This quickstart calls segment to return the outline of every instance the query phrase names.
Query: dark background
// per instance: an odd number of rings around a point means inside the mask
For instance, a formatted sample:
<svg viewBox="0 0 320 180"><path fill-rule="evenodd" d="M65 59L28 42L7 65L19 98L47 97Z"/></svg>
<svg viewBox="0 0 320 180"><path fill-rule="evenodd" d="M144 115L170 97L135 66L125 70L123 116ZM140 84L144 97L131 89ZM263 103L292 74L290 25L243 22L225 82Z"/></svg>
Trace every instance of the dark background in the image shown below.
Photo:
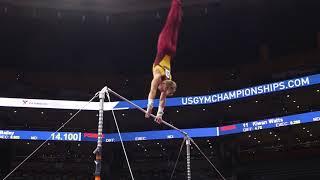
<svg viewBox="0 0 320 180"><path fill-rule="evenodd" d="M139 1L127 0L116 2L82 1L72 2L62 1L11 1L1 0L0 5L0 97L75 100L87 101L103 87L107 85L129 99L146 99L149 88L151 77L151 67L155 56L157 37L165 20L170 1ZM183 1L183 19L176 56L173 62L173 77L178 85L177 96L205 95L319 73L320 46L319 1L284 0L208 1ZM319 179L320 170L317 164L319 153L319 123L308 124L234 135L210 139L196 139L199 145L228 179L258 180L263 179ZM165 118L178 127L185 128L211 127L319 110L320 87L318 85L298 89L205 106L170 107L166 109ZM94 167L92 151L96 148L94 143L50 142L13 174L11 179L91 179ZM126 145L136 179L169 179L180 145L180 140L173 141L131 142ZM70 117L71 110L7 108L0 107L0 129L55 130ZM42 142L12 141L1 140L0 145L1 155L0 172L2 178L37 147ZM129 175L120 144L106 144L104 148L103 178L111 179L128 179ZM143 114L135 110L115 112L122 132L167 129L143 118ZM97 132L97 112L83 112L62 131ZM218 179L217 175L203 157L193 148L192 153L192 167L193 179ZM110 112L105 112L105 133L115 132L114 123ZM186 179L184 155L179 162L175 179Z"/></svg>

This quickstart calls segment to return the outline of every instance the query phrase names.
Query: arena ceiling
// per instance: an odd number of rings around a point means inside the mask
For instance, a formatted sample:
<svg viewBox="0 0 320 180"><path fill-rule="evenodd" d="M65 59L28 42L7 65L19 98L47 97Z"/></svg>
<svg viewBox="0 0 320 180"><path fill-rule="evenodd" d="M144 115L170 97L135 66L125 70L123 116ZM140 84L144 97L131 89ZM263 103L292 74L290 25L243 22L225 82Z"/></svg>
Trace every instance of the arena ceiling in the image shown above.
<svg viewBox="0 0 320 180"><path fill-rule="evenodd" d="M1 0L0 2L5 3L11 4L17 6L29 7L36 8L59 9L64 10L87 11L99 12L108 13L124 13L142 11L148 11L157 9L166 8L170 1L168 0L120 0L89 0L91 1L83 0L57 0L53 1L47 0L42 1L34 0L25 1L9 0ZM216 3L220 3L220 0L188 0L183 2L185 6L189 6L203 4Z"/></svg>

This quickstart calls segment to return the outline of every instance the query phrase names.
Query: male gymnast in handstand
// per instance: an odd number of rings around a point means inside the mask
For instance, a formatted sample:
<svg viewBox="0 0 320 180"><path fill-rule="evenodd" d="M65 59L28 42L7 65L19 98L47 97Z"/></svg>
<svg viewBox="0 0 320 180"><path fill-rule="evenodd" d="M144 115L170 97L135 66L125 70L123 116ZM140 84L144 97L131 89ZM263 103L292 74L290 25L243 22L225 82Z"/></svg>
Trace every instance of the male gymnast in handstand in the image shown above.
<svg viewBox="0 0 320 180"><path fill-rule="evenodd" d="M158 38L157 50L157 54L154 62L152 70L153 74L153 78L151 82L151 86L148 98L147 112L145 115L146 118L149 118L152 111L155 97L158 89L160 92L160 98L159 105L156 118L156 122L160 124L162 121L162 116L164 113L164 109L167 96L172 96L175 92L177 87L176 82L172 81L171 70L171 62L176 53L176 49L179 29L180 27L182 15L181 0L172 0L170 10L166 20L166 22Z"/></svg>

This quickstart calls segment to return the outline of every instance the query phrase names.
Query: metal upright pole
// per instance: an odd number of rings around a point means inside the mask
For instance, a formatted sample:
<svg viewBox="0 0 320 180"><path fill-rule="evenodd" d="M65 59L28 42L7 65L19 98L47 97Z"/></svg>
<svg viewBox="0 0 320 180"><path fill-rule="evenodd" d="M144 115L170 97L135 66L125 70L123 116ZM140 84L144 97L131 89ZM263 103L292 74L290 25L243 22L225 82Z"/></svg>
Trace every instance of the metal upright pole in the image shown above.
<svg viewBox="0 0 320 180"><path fill-rule="evenodd" d="M186 143L187 159L187 180L191 180L191 165L190 154L190 150L191 142L189 137L187 135L186 138Z"/></svg>
<svg viewBox="0 0 320 180"><path fill-rule="evenodd" d="M98 130L98 137L97 146L93 153L96 155L95 164L96 165L94 174L95 180L101 180L101 170L102 152L102 140L103 122L104 104L105 96L107 88L105 86L99 93L100 104L99 113Z"/></svg>

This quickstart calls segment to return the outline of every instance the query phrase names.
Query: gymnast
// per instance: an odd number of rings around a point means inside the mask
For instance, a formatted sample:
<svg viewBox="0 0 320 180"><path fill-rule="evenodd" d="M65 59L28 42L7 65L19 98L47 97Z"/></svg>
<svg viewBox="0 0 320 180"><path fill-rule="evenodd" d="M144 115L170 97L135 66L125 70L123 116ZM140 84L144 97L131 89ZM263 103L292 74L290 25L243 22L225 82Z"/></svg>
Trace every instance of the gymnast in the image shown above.
<svg viewBox="0 0 320 180"><path fill-rule="evenodd" d="M152 70L153 74L153 78L151 82L150 93L149 91L148 99L147 112L145 115L146 118L149 118L153 108L154 102L155 97L158 89L160 92L160 98L159 105L155 121L160 124L162 121L162 116L164 113L165 102L167 96L172 96L175 92L177 87L176 83L172 80L171 69L171 62L176 53L176 49L179 29L180 27L182 15L181 0L172 0L170 10L166 20L166 22L158 38L157 51L156 57L153 64Z"/></svg>

